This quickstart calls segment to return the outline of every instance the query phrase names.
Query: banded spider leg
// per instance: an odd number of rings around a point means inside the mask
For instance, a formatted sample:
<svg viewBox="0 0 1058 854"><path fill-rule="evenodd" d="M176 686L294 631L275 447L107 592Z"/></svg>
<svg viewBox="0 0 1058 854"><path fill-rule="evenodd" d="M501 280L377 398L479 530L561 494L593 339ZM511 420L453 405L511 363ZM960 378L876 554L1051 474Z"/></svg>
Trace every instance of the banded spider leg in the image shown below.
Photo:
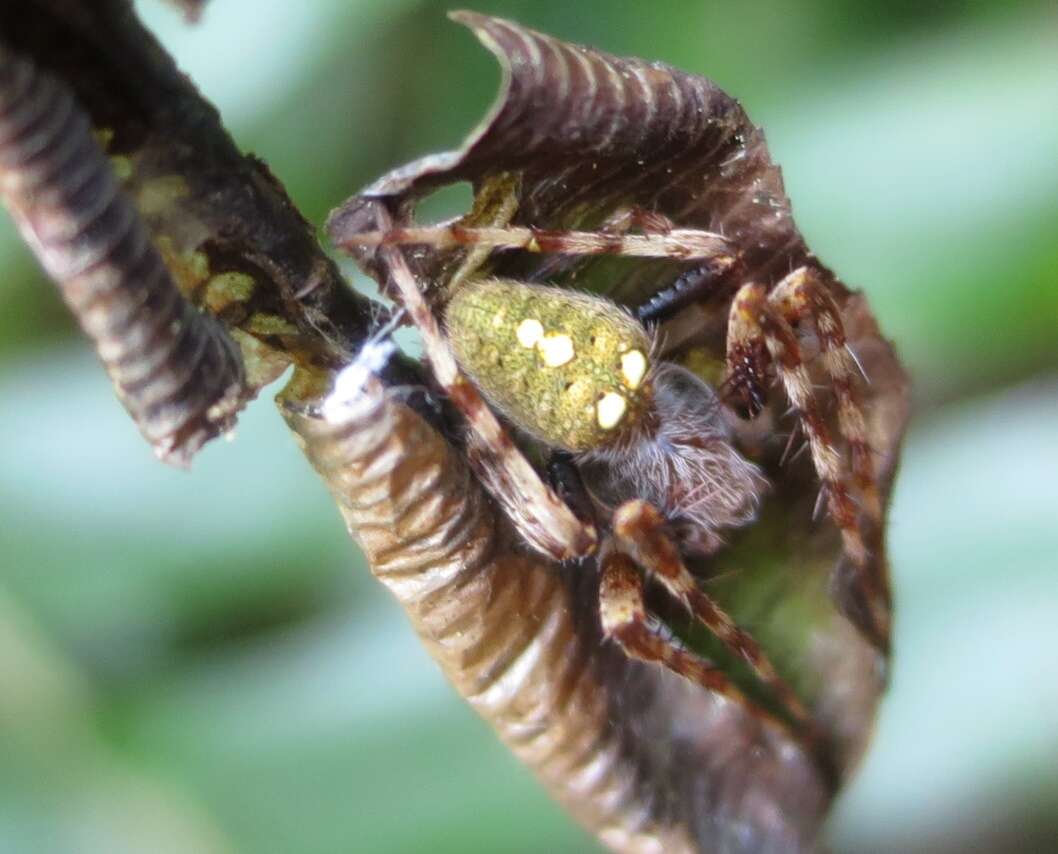
<svg viewBox="0 0 1058 854"><path fill-rule="evenodd" d="M683 561L679 548L666 531L666 520L655 506L638 498L624 502L613 514L612 525L614 540L600 555L599 617L603 633L631 658L661 666L712 692L742 704L767 723L789 730L790 722L796 726L795 738L810 738L811 726L808 711L750 634L739 627L700 586ZM649 612L645 601L644 572L654 578L701 624L734 654L743 659L776 700L785 717L778 718L747 698L719 666L687 647L667 626ZM591 504L571 456L557 451L549 461L549 477L559 486L562 496L585 518L593 515Z"/></svg>
<svg viewBox="0 0 1058 854"><path fill-rule="evenodd" d="M865 628L882 650L888 646L890 593L885 579L869 555L858 505L846 482L842 455L831 435L818 402L794 326L810 318L818 335L822 365L837 400L839 430L848 444L853 474L864 513L873 524L881 520L881 508L863 411L854 386L855 360L848 349L838 308L815 272L804 266L787 275L769 291L763 284L746 283L736 294L730 310L727 343L728 387L752 418L763 408L767 370L772 364L806 434L813 463L827 501L829 515L840 532L845 554L854 566L856 582L863 597Z"/></svg>
<svg viewBox="0 0 1058 854"><path fill-rule="evenodd" d="M597 535L593 525L580 520L543 480L515 444L475 387L460 370L441 327L398 246L386 246L380 251L391 280L405 309L420 333L424 350L437 381L470 426L474 452L471 456L485 484L515 522L526 541L540 552L560 561L582 557L593 552L597 544ZM393 223L390 215L380 203L376 210L376 222L383 232L390 230Z"/></svg>
<svg viewBox="0 0 1058 854"><path fill-rule="evenodd" d="M360 233L348 239L347 245L364 247L408 245L424 245L441 251L466 248L495 250L514 249L537 253L584 256L595 255L618 255L628 257L687 260L732 258L730 242L721 235L703 230L676 228L663 216L636 208L623 208L597 231L559 231L512 225L484 226L466 226L456 223L435 226L401 227ZM637 225L644 230L640 233L631 233L630 228Z"/></svg>
<svg viewBox="0 0 1058 854"><path fill-rule="evenodd" d="M678 546L666 532L666 520L657 508L645 501L633 499L621 505L613 515L613 531L619 543L634 556L637 562L649 573L728 649L745 661L761 682L767 686L788 714L800 724L807 723L808 713L792 689L778 673L769 659L750 634L738 626L702 588L684 563ZM607 630L633 657L641 657L642 649L628 644L615 626ZM679 672L683 672L663 659L662 663ZM608 602L602 601L604 621ZM683 652L683 660L694 654ZM710 683L715 682L715 675L709 675ZM703 681L703 687L711 687Z"/></svg>

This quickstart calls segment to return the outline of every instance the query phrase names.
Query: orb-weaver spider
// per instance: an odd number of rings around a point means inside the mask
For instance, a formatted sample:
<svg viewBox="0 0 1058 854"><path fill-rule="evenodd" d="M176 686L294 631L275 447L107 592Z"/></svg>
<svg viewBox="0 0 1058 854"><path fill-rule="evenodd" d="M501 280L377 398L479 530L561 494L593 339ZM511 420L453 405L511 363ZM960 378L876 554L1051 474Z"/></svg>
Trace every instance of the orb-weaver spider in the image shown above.
<svg viewBox="0 0 1058 854"><path fill-rule="evenodd" d="M632 658L655 662L706 688L747 702L725 672L687 647L647 611L639 565L749 667L772 695L787 722L810 729L807 710L751 635L736 624L703 589L683 561L683 551L707 556L721 547L723 532L749 523L767 483L759 470L736 449L724 410L734 408L749 418L760 413L770 372L775 371L802 424L832 519L841 532L845 553L859 572L879 638L887 633L888 594L883 581L871 572L859 515L878 521L880 507L864 420L856 394L855 360L847 346L837 306L810 266L799 267L771 288L754 281L740 282L731 304L727 332L727 368L721 396L690 372L664 360L665 349L652 324L689 295L686 287L656 297L634 314L604 297L481 275L493 251L510 250L570 255L607 254L700 261L710 275L700 275L693 289L709 289L720 275L739 271L738 250L717 233L676 227L659 214L624 208L606 219L597 231L556 232L509 225L517 205L509 176L487 182L479 191L475 211L462 221L436 226L398 228L381 204L376 209L377 229L343 237L343 248L376 247L396 296L418 329L438 384L467 420L471 456L484 483L512 519L525 542L558 561L580 558L600 549L600 617L604 632ZM584 476L589 512L576 515L528 461L486 401L513 426L554 453L565 453ZM797 333L809 325L818 340L820 359L834 392L855 486L848 484L841 451L830 435L814 393ZM439 289L420 285L402 253L405 245L423 245L435 250L465 249L464 259ZM606 535L600 540L597 519L601 514Z"/></svg>

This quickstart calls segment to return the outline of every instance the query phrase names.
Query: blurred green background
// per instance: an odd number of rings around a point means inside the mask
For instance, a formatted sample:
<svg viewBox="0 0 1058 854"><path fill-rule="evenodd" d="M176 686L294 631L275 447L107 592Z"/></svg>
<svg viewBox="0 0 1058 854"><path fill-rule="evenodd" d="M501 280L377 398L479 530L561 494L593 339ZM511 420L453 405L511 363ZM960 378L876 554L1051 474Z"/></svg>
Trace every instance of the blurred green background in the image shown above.
<svg viewBox="0 0 1058 854"><path fill-rule="evenodd" d="M519 852L595 850L447 686L347 540L336 511L265 397L242 418L235 442L209 446L190 475L160 467L121 410L90 352L4 217L0 235L0 852ZM892 512L891 547L898 601L895 669L871 754L835 812L829 834L835 852L1058 851L1058 7L1051 3L779 2L484 0L475 6L607 50L656 58L711 77L740 98L769 137L809 244L852 285L864 288L915 379L916 411ZM423 152L453 146L483 113L499 78L491 59L464 30L444 21L445 4L415 0L213 0L200 27L188 28L168 5L142 0L141 13L225 117L240 144L266 158L312 221L386 169Z"/></svg>

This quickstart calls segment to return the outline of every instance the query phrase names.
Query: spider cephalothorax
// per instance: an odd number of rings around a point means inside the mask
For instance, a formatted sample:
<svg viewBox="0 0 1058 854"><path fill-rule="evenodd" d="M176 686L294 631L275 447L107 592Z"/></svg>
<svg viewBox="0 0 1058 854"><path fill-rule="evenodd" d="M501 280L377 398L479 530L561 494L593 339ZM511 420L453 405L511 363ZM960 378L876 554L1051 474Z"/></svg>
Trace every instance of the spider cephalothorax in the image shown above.
<svg viewBox="0 0 1058 854"><path fill-rule="evenodd" d="M744 457L732 443L732 432L723 415L719 397L706 383L682 366L662 361L652 373L653 403L652 425L619 447L599 447L578 456L581 473L594 494L608 507L616 509L622 502L638 497L658 508L671 528L678 529L681 546L687 553L710 554L720 545L722 532L751 522L755 514L761 494L768 486L758 467Z"/></svg>

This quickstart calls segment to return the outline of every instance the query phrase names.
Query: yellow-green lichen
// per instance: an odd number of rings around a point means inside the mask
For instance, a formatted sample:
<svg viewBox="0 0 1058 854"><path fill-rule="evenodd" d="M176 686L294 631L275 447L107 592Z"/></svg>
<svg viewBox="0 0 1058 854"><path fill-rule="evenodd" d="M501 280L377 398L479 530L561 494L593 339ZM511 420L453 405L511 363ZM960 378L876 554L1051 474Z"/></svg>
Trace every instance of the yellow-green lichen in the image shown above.
<svg viewBox="0 0 1058 854"><path fill-rule="evenodd" d="M277 315L264 313L255 313L244 326L249 333L260 336L288 336L297 335L299 331L297 327L289 321Z"/></svg>
<svg viewBox="0 0 1058 854"><path fill-rule="evenodd" d="M633 317L610 301L584 294L506 280L472 280L457 289L446 310L447 328L457 360L490 402L521 429L551 445L573 451L583 451L611 444L638 426L650 405L649 360L652 341L643 327Z"/></svg>
<svg viewBox="0 0 1058 854"><path fill-rule="evenodd" d="M92 134L100 148L105 152L109 149L110 145L114 139L115 133L114 129L109 127L99 127L93 129Z"/></svg>
<svg viewBox="0 0 1058 854"><path fill-rule="evenodd" d="M212 276L208 281L203 300L203 305L214 314L219 314L234 304L247 302L252 296L255 285L254 279L250 274L234 271L229 271Z"/></svg>
<svg viewBox="0 0 1058 854"><path fill-rule="evenodd" d="M694 347L682 353L678 362L711 387L715 388L720 386L723 382L725 369L725 362L722 358L718 358L713 352L704 347Z"/></svg>
<svg viewBox="0 0 1058 854"><path fill-rule="evenodd" d="M130 158L123 155L117 155L110 158L111 167L117 179L123 183L127 182L132 176L134 172L134 168Z"/></svg>
<svg viewBox="0 0 1058 854"><path fill-rule="evenodd" d="M240 349L246 374L246 383L249 388L256 390L270 383L280 376L291 363L290 357L285 354L270 347L259 339L237 328L231 328L229 333Z"/></svg>
<svg viewBox="0 0 1058 854"><path fill-rule="evenodd" d="M178 249L173 239L167 235L162 234L155 237L154 242L166 266L181 292L186 296L192 296L209 276L210 268L207 256L201 250L182 251Z"/></svg>
<svg viewBox="0 0 1058 854"><path fill-rule="evenodd" d="M276 396L276 400L280 405L287 404L302 405L313 402L318 402L328 395L333 389L335 377L330 372L302 364L298 364L295 368L290 378L283 388ZM299 438L295 431L295 438Z"/></svg>
<svg viewBox="0 0 1058 854"><path fill-rule="evenodd" d="M123 183L127 181L132 177L134 170L132 161L127 155L115 155L109 157L112 170L119 181ZM93 129L93 136L104 153L108 153L115 136L114 129L107 127Z"/></svg>
<svg viewBox="0 0 1058 854"><path fill-rule="evenodd" d="M185 179L178 175L167 175L151 179L143 183L136 194L136 206L144 217L160 217L169 213L176 204L190 196L191 190Z"/></svg>

